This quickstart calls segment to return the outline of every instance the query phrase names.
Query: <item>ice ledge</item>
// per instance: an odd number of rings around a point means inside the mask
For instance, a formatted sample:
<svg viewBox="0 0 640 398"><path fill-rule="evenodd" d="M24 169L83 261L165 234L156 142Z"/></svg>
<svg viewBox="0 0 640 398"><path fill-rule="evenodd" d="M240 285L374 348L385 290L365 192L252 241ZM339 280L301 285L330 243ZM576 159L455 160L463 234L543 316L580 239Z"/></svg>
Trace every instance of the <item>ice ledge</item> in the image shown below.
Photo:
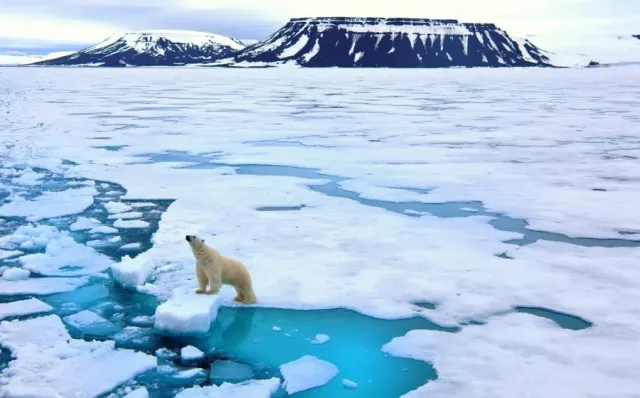
<svg viewBox="0 0 640 398"><path fill-rule="evenodd" d="M154 329L161 334L174 335L198 335L208 332L211 324L216 318L222 300L220 295L204 295L195 293L195 288L187 288L181 287L174 290L171 298L156 308Z"/></svg>

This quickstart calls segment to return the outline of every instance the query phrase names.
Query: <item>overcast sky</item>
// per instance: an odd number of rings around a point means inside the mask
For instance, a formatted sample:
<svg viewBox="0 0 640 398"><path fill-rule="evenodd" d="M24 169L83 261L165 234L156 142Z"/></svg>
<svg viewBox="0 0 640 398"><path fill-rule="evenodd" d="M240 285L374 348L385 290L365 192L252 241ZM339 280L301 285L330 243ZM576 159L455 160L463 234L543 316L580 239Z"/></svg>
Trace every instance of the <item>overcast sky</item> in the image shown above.
<svg viewBox="0 0 640 398"><path fill-rule="evenodd" d="M20 50L31 49L35 51L77 49L100 41L113 34L146 29L179 29L212 32L242 39L261 39L275 31L291 17L312 16L365 16L451 18L466 22L493 22L513 35L582 33L640 34L640 0L375 0L324 0L316 1L294 0L38 0L0 0L0 50L15 49Z"/></svg>

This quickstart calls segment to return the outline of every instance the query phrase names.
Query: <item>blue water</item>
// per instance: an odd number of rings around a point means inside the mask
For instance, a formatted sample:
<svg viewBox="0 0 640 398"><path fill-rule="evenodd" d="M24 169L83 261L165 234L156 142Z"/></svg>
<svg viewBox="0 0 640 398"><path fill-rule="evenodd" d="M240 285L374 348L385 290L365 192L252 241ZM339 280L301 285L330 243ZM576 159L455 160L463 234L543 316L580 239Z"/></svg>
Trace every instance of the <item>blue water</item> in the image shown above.
<svg viewBox="0 0 640 398"><path fill-rule="evenodd" d="M55 308L54 313L64 318L83 310L92 311L105 319L101 327L77 328L67 324L70 334L75 338L90 340L114 340L117 347L134 349L153 354L160 348L175 356L159 358L159 368L142 374L120 387L145 385L153 397L171 397L182 388L196 385L210 385L210 365L221 358L250 366L255 376L262 379L280 376L279 366L305 355L313 355L332 363L340 369L340 374L325 386L299 393L295 397L346 397L399 396L437 378L437 372L430 364L420 361L394 357L381 351L382 345L417 328L455 334L459 329L437 325L422 317L397 320L381 320L343 309L305 311L259 308L221 308L209 334L199 338L178 338L159 335L153 331L153 316L158 303L155 297L124 289L113 283L111 278L94 277L90 284L71 292L38 297ZM443 217L462 217L470 215L462 207L478 209L480 214L484 211L480 202L429 204L414 202L397 203L364 199L356 193L343 189L338 185L344 178L323 174L311 169L281 166L208 164L199 163L198 167L237 166L239 174L296 176L311 179L327 179L329 183L309 187L323 194L351 199L363 204L401 213L408 209L424 211ZM160 217L171 203L170 199L143 200L154 203L155 207L134 209L143 213L142 219L150 223L150 228L119 231L123 241L113 246L95 249L117 261L124 255L134 256L150 247L152 234L157 230ZM103 203L112 200L131 204L139 201L121 199L127 193L120 185L95 180L95 186L99 193L94 204L81 215L99 219L106 225L112 225ZM37 170L47 175L39 186L12 187L28 198L37 197L43 190L64 190L90 181ZM564 328L578 330L591 326L590 322L577 316L537 307L515 307L515 311L548 318ZM206 358L191 364L180 364L175 355L185 345L195 345L206 353ZM154 161L191 162L200 156L175 152L168 155L154 155ZM44 221L65 231L77 219L77 215ZM25 222L20 218L4 218L3 227L10 233ZM305 204L297 206L265 207L258 211L304 211ZM83 243L95 238L85 231L72 233L74 240ZM142 248L136 251L122 251L119 246L127 243L142 243ZM11 361L8 351L3 349L0 353L0 371ZM311 344L316 334L329 334L330 340L323 344ZM437 303L420 302L415 304L418 309L435 310ZM342 384L344 377L359 384L355 390L345 389ZM0 296L0 303L32 297L25 296ZM180 373L195 368L202 369L189 377L180 377ZM9 319L27 319L40 315L31 315ZM207 161L214 159L215 153L206 155ZM467 323L482 325L481 321L472 320ZM285 391L279 391L277 396L286 396ZM416 191L428 195L428 189ZM8 197L0 197L0 202L6 202ZM1 183L11 184L6 177Z"/></svg>

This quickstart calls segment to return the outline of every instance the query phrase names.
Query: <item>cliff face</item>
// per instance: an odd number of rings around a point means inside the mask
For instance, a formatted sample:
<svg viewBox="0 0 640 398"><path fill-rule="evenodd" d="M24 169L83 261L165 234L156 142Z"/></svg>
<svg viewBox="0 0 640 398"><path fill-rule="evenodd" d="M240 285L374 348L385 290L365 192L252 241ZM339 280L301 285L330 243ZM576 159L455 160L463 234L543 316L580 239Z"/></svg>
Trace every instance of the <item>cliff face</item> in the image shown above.
<svg viewBox="0 0 640 398"><path fill-rule="evenodd" d="M514 40L504 31L491 24L460 23L455 20L440 20L401 18L335 18L300 18L292 20L268 38L237 53L233 59L237 63L292 63L307 67L424 67L428 68L443 67L481 67L550 66L549 60L540 49L527 40Z"/></svg>

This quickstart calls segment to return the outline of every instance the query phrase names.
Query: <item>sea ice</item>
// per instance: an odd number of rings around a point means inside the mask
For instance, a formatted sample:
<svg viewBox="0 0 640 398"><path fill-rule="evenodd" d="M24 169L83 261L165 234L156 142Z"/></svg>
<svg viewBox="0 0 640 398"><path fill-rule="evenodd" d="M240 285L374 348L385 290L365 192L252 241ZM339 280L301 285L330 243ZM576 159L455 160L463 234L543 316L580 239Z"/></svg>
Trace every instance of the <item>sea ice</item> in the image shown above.
<svg viewBox="0 0 640 398"><path fill-rule="evenodd" d="M6 396L17 397L35 396L66 397L92 397L104 394L141 373L156 367L157 359L151 355L124 349L115 349L113 341L84 341L71 338L59 317L54 314L24 321L0 322L0 345L10 349L14 358L0 377L0 383Z"/></svg>
<svg viewBox="0 0 640 398"><path fill-rule="evenodd" d="M122 398L149 398L149 394L148 390L144 387L141 387L129 393Z"/></svg>
<svg viewBox="0 0 640 398"><path fill-rule="evenodd" d="M158 206L156 204L149 202L138 202L136 203L132 203L131 206L133 208L141 208L154 207Z"/></svg>
<svg viewBox="0 0 640 398"><path fill-rule="evenodd" d="M114 228L106 226L102 225L104 226L100 226L92 228L89 232L91 234L114 234L118 233L118 230Z"/></svg>
<svg viewBox="0 0 640 398"><path fill-rule="evenodd" d="M102 224L100 221L94 218L90 218L81 216L74 223L70 225L69 229L72 231L81 231L90 230Z"/></svg>
<svg viewBox="0 0 640 398"><path fill-rule="evenodd" d="M31 168L27 168L22 170L19 177L12 178L11 181L12 184L27 186L35 186L41 184L42 182L41 180L46 176L45 174L36 172Z"/></svg>
<svg viewBox="0 0 640 398"><path fill-rule="evenodd" d="M16 316L29 315L52 311L53 307L35 298L29 298L31 299L17 301L6 303L0 303L0 320L10 317Z"/></svg>
<svg viewBox="0 0 640 398"><path fill-rule="evenodd" d="M225 382L237 383L249 380L254 377L254 373L251 367L247 365L228 360L215 360L210 367L210 380L216 384L221 384Z"/></svg>
<svg viewBox="0 0 640 398"><path fill-rule="evenodd" d="M132 259L130 256L124 256L121 262L112 264L111 269L114 280L123 286L133 288L143 284L156 267L157 262L146 257L138 256Z"/></svg>
<svg viewBox="0 0 640 398"><path fill-rule="evenodd" d="M24 280L28 279L31 273L29 270L14 267L6 270L2 273L2 278L7 281L17 281Z"/></svg>
<svg viewBox="0 0 640 398"><path fill-rule="evenodd" d="M338 375L339 371L337 367L331 363L321 360L314 356L306 355L296 360L282 365L281 364L280 370L284 380L283 386L289 394L293 394L299 392L325 385L332 379Z"/></svg>
<svg viewBox="0 0 640 398"><path fill-rule="evenodd" d="M15 250L6 250L0 249L0 260L3 260L18 256L23 254L23 252Z"/></svg>
<svg viewBox="0 0 640 398"><path fill-rule="evenodd" d="M114 227L121 229L142 229L147 228L151 225L148 222L140 220L125 220L119 219L114 222Z"/></svg>
<svg viewBox="0 0 640 398"><path fill-rule="evenodd" d="M183 347L180 352L180 357L183 362L189 362L200 359L204 357L204 353L196 347L189 345L190 346Z"/></svg>
<svg viewBox="0 0 640 398"><path fill-rule="evenodd" d="M26 200L22 198L18 198L0 207L0 216L11 217L26 217L28 221L37 221L46 219L81 213L94 203L94 196L99 193L94 188L84 187L86 188L77 188L54 192L47 191L32 200Z"/></svg>
<svg viewBox="0 0 640 398"><path fill-rule="evenodd" d="M64 317L63 320L67 323L85 334L103 336L110 335L116 333L119 329L116 325L104 318L89 310L84 310L75 314Z"/></svg>
<svg viewBox="0 0 640 398"><path fill-rule="evenodd" d="M128 244L123 245L119 248L122 250L128 251L133 250L137 250L141 248L141 243L130 243Z"/></svg>
<svg viewBox="0 0 640 398"><path fill-rule="evenodd" d="M27 249L36 249L45 247L53 239L60 237L61 233L56 227L45 225L22 225L13 234L0 238L0 247L11 250L19 247Z"/></svg>
<svg viewBox="0 0 640 398"><path fill-rule="evenodd" d="M278 389L280 385L280 379L276 378L262 380L252 380L238 384L224 383L219 386L207 386L203 387L199 386L188 388L177 394L175 398L265 398L270 398Z"/></svg>
<svg viewBox="0 0 640 398"><path fill-rule="evenodd" d="M124 213L129 211L133 209L129 205L119 202L117 202L111 201L104 204L105 207L110 214L123 213Z"/></svg>
<svg viewBox="0 0 640 398"><path fill-rule="evenodd" d="M44 253L36 253L23 256L19 259L24 268L39 274L49 276L75 276L97 274L109 268L112 263L108 257L97 252L93 248L77 243L68 234L63 234L58 237L53 239L46 245L46 249Z"/></svg>
<svg viewBox="0 0 640 398"><path fill-rule="evenodd" d="M313 344L323 344L330 340L330 336L329 336L325 334L317 334L313 340L310 342Z"/></svg>
<svg viewBox="0 0 640 398"><path fill-rule="evenodd" d="M131 211L129 212L112 214L108 216L108 219L136 219L142 217L143 213L139 212Z"/></svg>
<svg viewBox="0 0 640 398"><path fill-rule="evenodd" d="M174 290L172 297L162 304L157 307L155 315L155 329L164 333L177 335L206 333L209 329L212 322L216 319L219 308L221 304L221 299L220 295L201 295L194 292L195 289L179 288Z"/></svg>
<svg viewBox="0 0 640 398"><path fill-rule="evenodd" d="M24 295L28 294L39 295L44 295L67 292L74 290L89 282L87 278L52 278L31 278L26 280L14 281L8 281L0 279L0 294L5 295Z"/></svg>
<svg viewBox="0 0 640 398"><path fill-rule="evenodd" d="M343 379L343 384L346 388L353 389L357 388L357 383L354 382L348 379Z"/></svg>

